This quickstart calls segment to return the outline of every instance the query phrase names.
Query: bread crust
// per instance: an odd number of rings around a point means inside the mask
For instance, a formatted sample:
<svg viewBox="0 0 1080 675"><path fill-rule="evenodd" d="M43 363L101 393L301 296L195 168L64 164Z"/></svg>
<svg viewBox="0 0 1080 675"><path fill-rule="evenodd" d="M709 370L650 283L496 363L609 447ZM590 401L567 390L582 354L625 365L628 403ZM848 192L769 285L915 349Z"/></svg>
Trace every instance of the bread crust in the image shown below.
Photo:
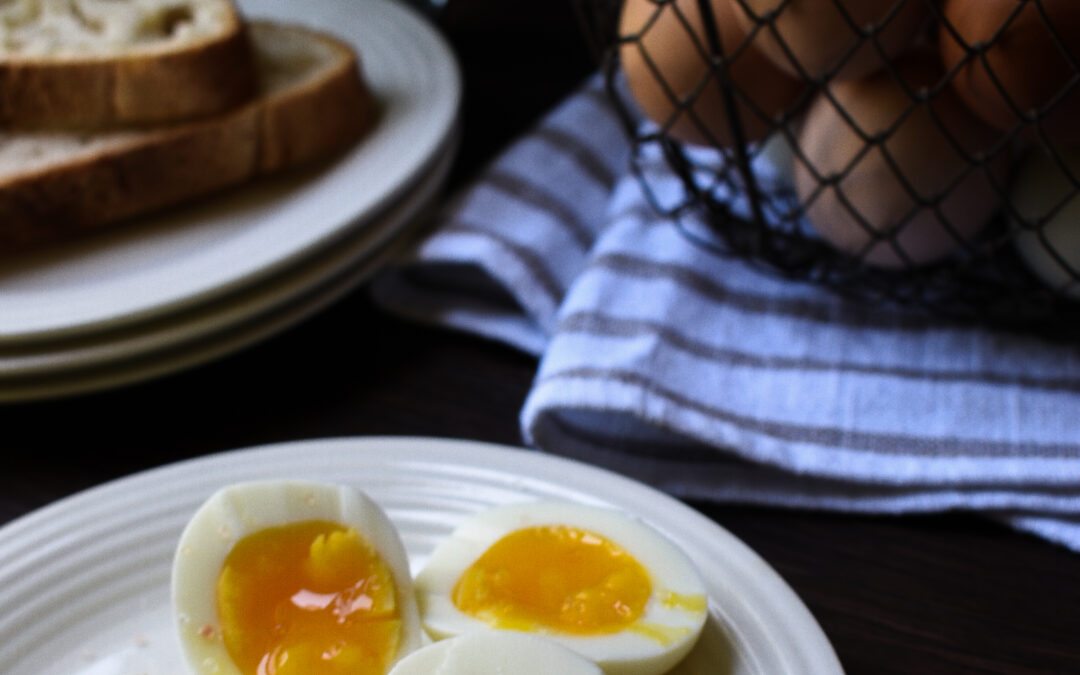
<svg viewBox="0 0 1080 675"><path fill-rule="evenodd" d="M0 59L0 124L11 127L103 127L125 125L148 125L187 120L219 113L251 100L258 93L258 78L246 25L239 15L233 11L219 33L176 47L150 47L119 54L84 57L24 58L9 56Z"/></svg>
<svg viewBox="0 0 1080 675"><path fill-rule="evenodd" d="M296 27L285 27L259 22L279 30L299 31L334 47L333 67L325 68L318 78L257 99L217 117L138 132L107 148L0 180L0 255L80 235L112 223L204 196L245 182L259 176L304 164L353 145L375 121L375 100L362 79L356 54L347 46L331 37Z"/></svg>
<svg viewBox="0 0 1080 675"><path fill-rule="evenodd" d="M260 118L260 140L257 173L262 174L274 172L290 166L304 163L341 147L343 138L357 138L374 123L377 112L375 99L362 81L357 54L349 47L333 38L323 35L324 43L333 47L337 55L334 65L322 79L284 92L270 105L264 106Z"/></svg>

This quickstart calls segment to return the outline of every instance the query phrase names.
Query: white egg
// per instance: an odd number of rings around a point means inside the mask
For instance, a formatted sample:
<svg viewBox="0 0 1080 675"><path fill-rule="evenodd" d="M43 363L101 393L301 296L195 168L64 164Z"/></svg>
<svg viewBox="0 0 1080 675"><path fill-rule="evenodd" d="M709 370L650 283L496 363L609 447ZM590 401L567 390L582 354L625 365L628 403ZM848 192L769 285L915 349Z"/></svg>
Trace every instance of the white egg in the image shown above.
<svg viewBox="0 0 1080 675"><path fill-rule="evenodd" d="M1021 229L1020 223L1013 223L1017 230L1013 241L1025 265L1048 286L1075 299L1080 299L1080 194L1068 175L1080 176L1080 150L1072 149L1059 150L1060 164L1047 153L1038 149L1031 149L1023 158L1014 180L1011 195L1012 204L1021 218L1032 224L1043 221L1041 237L1034 229Z"/></svg>
<svg viewBox="0 0 1080 675"><path fill-rule="evenodd" d="M191 670L200 675L320 675L387 673L394 662L420 646L425 639L420 623L406 553L397 531L383 510L362 492L343 486L293 481L236 483L213 494L196 512L181 535L173 561L172 600L180 643Z"/></svg>
<svg viewBox="0 0 1080 675"><path fill-rule="evenodd" d="M667 539L644 523L612 510L560 502L510 504L482 512L460 526L436 548L414 581L424 626L436 640L480 630L503 629L535 633L561 643L599 665L609 675L654 675L668 671L689 652L702 630L707 614L707 598L703 581L688 557Z"/></svg>
<svg viewBox="0 0 1080 675"><path fill-rule="evenodd" d="M568 648L543 637L518 632L493 630L471 632L425 646L402 659L391 671L391 675L604 675L597 665Z"/></svg>

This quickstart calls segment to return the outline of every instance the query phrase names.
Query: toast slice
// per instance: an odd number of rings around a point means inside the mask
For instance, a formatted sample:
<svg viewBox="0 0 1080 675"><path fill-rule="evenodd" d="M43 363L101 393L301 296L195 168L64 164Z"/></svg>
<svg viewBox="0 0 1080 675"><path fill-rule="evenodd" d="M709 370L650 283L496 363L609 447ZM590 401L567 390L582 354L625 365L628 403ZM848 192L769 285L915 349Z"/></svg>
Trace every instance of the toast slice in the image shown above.
<svg viewBox="0 0 1080 675"><path fill-rule="evenodd" d="M249 23L262 89L255 101L213 118L159 128L90 133L46 131L0 132L0 255L52 241L67 239L106 225L240 184L253 178L324 157L354 144L375 120L375 103L360 74L358 59L351 47L330 36L296 26L254 21Z"/></svg>
<svg viewBox="0 0 1080 675"><path fill-rule="evenodd" d="M231 0L0 0L0 124L7 126L74 126L91 127L172 122L219 113L252 99L257 93L257 74L244 21Z"/></svg>

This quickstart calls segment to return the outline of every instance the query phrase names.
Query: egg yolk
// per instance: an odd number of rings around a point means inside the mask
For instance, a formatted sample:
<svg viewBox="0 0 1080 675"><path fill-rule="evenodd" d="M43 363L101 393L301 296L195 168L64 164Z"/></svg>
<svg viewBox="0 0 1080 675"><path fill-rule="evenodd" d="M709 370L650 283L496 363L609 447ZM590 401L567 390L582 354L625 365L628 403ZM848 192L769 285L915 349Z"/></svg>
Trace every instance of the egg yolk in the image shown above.
<svg viewBox="0 0 1080 675"><path fill-rule="evenodd" d="M227 557L216 587L222 640L232 660L245 675L384 674L397 652L401 628L392 573L373 547L354 530L324 521L310 521L266 529L241 539Z"/></svg>
<svg viewBox="0 0 1080 675"><path fill-rule="evenodd" d="M518 530L500 539L466 570L456 583L452 598L458 609L496 628L530 630L541 628L577 635L593 635L613 633L627 628L639 618L651 593L651 582L644 568L621 547L597 534L569 526L544 526Z"/></svg>

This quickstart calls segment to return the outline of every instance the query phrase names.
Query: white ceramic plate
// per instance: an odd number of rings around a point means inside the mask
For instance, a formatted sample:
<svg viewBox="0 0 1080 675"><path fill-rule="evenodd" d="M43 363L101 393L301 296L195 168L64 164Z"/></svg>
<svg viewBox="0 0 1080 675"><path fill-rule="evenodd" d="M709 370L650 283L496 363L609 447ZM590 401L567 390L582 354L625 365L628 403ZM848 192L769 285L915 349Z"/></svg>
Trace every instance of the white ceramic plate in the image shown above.
<svg viewBox="0 0 1080 675"><path fill-rule="evenodd" d="M71 339L5 348L0 344L0 401L11 400L19 390L48 392L56 390L40 379L66 375L90 368L105 368L196 341L267 313L341 275L348 269L376 257L392 237L404 236L418 214L431 203L443 185L453 162L457 144L455 139L425 176L385 212L339 241L327 250L263 282L190 310L135 324L125 324L118 330L95 333Z"/></svg>
<svg viewBox="0 0 1080 675"><path fill-rule="evenodd" d="M0 656L0 672L24 675L185 675L173 630L169 602L169 578L173 551L182 528L199 504L220 486L246 479L291 478L347 483L364 490L384 507L401 533L414 573L439 541L467 516L497 504L538 499L558 499L618 508L643 519L683 548L702 572L708 586L710 619L700 642L673 675L837 675L843 672L828 640L801 600L763 560L731 534L689 507L642 484L584 464L529 451L465 441L412 438L347 438L298 442L230 452L182 462L116 481L62 500L0 528Z"/></svg>
<svg viewBox="0 0 1080 675"><path fill-rule="evenodd" d="M453 52L438 32L413 9L392 0L239 0L245 15L299 22L332 32L358 47L364 75L381 104L381 117L372 132L336 163L307 173L263 181L226 195L71 244L0 264L0 344L14 344L114 328L119 324L181 310L253 282L297 263L340 235L341 231L383 209L414 181L454 131L461 98L460 74Z"/></svg>
<svg viewBox="0 0 1080 675"><path fill-rule="evenodd" d="M370 256L358 261L344 274L268 313L176 347L100 366L9 381L0 382L0 403L23 402L82 394L120 387L176 373L217 359L249 347L306 319L330 305L380 269L388 256L373 252Z"/></svg>
<svg viewBox="0 0 1080 675"><path fill-rule="evenodd" d="M374 223L363 229L356 241L341 242L340 246L274 284L203 313L150 326L146 331L122 336L113 342L77 344L67 351L0 358L0 403L35 400L86 393L131 384L181 371L233 353L303 321L337 300L363 282L412 242L403 230L434 200L452 163L453 151L449 151L420 185Z"/></svg>

